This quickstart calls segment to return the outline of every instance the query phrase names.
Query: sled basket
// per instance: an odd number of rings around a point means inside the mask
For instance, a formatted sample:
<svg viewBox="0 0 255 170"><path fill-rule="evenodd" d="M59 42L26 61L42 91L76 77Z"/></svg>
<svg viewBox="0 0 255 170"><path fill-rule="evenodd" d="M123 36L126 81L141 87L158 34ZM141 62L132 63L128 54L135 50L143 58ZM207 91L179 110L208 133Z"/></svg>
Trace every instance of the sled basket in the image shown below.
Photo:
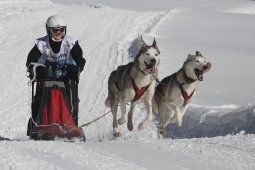
<svg viewBox="0 0 255 170"><path fill-rule="evenodd" d="M67 95L64 82L56 81L45 81L44 83L42 96L40 105L38 113L35 122L38 124L32 130L33 135L30 137L36 140L53 140L57 137L58 138L64 138L68 139L77 138L81 140L81 141L85 141L85 136L82 128L77 127L72 116L71 109L71 104Z"/></svg>

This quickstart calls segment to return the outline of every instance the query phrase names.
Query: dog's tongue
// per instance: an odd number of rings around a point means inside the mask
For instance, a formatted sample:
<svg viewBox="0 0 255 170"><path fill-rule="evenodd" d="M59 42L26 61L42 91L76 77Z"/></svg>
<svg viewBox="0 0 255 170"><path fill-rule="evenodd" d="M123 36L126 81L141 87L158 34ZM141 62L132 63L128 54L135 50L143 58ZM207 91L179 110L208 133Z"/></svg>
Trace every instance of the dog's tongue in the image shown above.
<svg viewBox="0 0 255 170"><path fill-rule="evenodd" d="M152 65L145 68L147 69L143 70L151 74L152 73L153 73L155 69L154 65Z"/></svg>
<svg viewBox="0 0 255 170"><path fill-rule="evenodd" d="M209 61L207 64L207 68L205 69L197 75L199 80L202 81L203 79L203 74L207 72L211 69L211 64Z"/></svg>
<svg viewBox="0 0 255 170"><path fill-rule="evenodd" d="M208 72L211 68L211 64L212 65L209 61L207 64L207 69L203 70L203 74L204 73Z"/></svg>

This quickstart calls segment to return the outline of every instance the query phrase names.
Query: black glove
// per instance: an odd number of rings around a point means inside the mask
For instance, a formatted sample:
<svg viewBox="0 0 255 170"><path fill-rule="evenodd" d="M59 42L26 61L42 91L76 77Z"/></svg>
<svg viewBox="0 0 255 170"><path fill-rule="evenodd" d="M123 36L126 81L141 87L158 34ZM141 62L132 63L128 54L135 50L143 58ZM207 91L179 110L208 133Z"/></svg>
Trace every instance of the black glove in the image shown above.
<svg viewBox="0 0 255 170"><path fill-rule="evenodd" d="M48 73L48 69L47 68L42 66L38 66L36 69L36 79L39 81L48 80L52 79L51 78Z"/></svg>
<svg viewBox="0 0 255 170"><path fill-rule="evenodd" d="M67 77L72 80L77 81L79 81L79 69L74 65L67 65L66 72L67 70Z"/></svg>

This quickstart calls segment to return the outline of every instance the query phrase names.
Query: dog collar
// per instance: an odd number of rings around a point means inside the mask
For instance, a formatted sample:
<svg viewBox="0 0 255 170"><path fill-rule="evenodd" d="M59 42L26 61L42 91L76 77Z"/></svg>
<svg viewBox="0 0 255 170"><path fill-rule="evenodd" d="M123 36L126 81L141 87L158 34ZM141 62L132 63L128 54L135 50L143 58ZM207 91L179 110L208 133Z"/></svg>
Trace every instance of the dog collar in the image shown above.
<svg viewBox="0 0 255 170"><path fill-rule="evenodd" d="M184 69L183 70L183 76L186 83L189 84L194 82L198 79L193 79L187 76Z"/></svg>
<svg viewBox="0 0 255 170"><path fill-rule="evenodd" d="M146 75L146 73L140 68L138 63L136 62L134 63L138 70L144 74Z"/></svg>

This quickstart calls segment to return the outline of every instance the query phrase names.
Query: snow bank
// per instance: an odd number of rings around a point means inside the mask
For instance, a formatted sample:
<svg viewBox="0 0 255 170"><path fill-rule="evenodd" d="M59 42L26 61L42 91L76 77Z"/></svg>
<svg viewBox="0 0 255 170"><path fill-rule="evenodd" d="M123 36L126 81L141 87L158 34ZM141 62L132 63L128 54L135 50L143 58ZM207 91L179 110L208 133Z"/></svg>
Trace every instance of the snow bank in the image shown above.
<svg viewBox="0 0 255 170"><path fill-rule="evenodd" d="M246 4L248 5L243 5L243 6L238 8L227 10L224 12L233 13L242 14L246 14L255 15L255 4L248 4L250 5Z"/></svg>
<svg viewBox="0 0 255 170"><path fill-rule="evenodd" d="M172 124L167 127L167 137L172 138L197 138L206 137L225 136L225 135L241 133L248 134L255 134L255 104L248 104L237 108L233 108L236 106L205 107L205 106L192 105L188 110L184 116L183 125L181 128L176 125Z"/></svg>

